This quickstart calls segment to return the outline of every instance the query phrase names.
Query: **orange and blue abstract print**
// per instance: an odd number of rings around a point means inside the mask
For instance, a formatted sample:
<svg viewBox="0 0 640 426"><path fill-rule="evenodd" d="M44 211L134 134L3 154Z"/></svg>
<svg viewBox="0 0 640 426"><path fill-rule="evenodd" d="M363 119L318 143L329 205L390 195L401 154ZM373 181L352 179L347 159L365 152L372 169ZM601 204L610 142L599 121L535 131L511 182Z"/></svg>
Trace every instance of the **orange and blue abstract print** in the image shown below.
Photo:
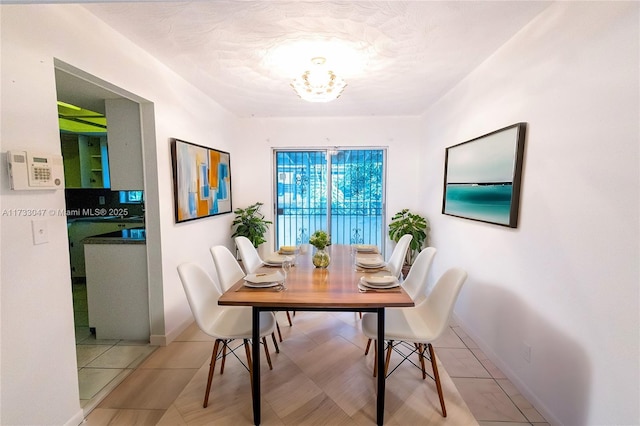
<svg viewBox="0 0 640 426"><path fill-rule="evenodd" d="M176 222L181 222L219 214L232 212L231 196L230 154L225 152L179 140L175 138L172 143L175 207Z"/></svg>

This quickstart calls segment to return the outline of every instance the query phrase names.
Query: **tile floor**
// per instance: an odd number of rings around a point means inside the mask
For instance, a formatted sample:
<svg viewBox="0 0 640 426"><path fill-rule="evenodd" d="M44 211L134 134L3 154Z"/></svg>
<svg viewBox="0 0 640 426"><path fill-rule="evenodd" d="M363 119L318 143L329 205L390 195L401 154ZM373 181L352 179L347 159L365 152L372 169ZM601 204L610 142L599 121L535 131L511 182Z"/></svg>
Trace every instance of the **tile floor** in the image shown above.
<svg viewBox="0 0 640 426"><path fill-rule="evenodd" d="M246 398L247 374L235 360L228 362L223 376L216 372L213 391L222 387L227 391L214 393L208 409L202 409L202 396L213 341L193 324L176 341L155 351L136 369L129 371L129 377L103 400L87 418L87 425L145 424L152 425L177 424L183 425L200 424L250 424L250 399ZM285 317L279 318L284 339L280 346L281 353L274 356L274 371L279 368L281 373L272 375L282 380L282 374L294 370L299 372L294 376L302 383L294 383L287 391L277 389L263 406L263 424L312 424L332 424L325 418L314 418L317 414L331 410L331 421L339 419L342 424L367 424L372 421L367 417L368 409L363 414L353 406L341 407L342 400L346 401L358 394L346 390L353 383L361 383L373 361L372 355L363 359L362 350L366 342L359 329L359 322L354 313L300 312L294 319L294 326L289 328ZM455 425L478 424L482 426L548 425L545 420L514 386L485 356L459 326L452 324L447 334L434 345L440 362L447 374L448 386L457 388L461 399L457 402L454 389L445 394L449 416L445 419L438 415L416 421L414 417L419 415L408 402L393 396L387 398L398 403L398 409L384 420L390 424L423 423ZM348 360L354 364L343 374L353 374L343 385L330 391L325 389L335 377L328 366L319 373L316 360L309 368L309 359L314 356L321 361L338 358L344 363ZM326 393L343 392L334 400L306 394L302 381L313 381L311 389L324 388ZM411 366L399 368L393 375L414 379L417 375ZM264 391L272 380L265 365L263 372ZM428 386L414 386L428 398L434 393ZM304 399L298 408L290 408L294 397ZM92 363L97 367L105 366L106 361ZM366 403L356 400L345 403L361 404ZM388 396L392 388L388 381ZM432 405L437 408L437 396Z"/></svg>
<svg viewBox="0 0 640 426"><path fill-rule="evenodd" d="M89 330L86 287L85 283L75 283L72 288L76 339L76 352L78 368L79 390L81 406L86 415L144 361L156 348L144 342L117 340L97 340Z"/></svg>

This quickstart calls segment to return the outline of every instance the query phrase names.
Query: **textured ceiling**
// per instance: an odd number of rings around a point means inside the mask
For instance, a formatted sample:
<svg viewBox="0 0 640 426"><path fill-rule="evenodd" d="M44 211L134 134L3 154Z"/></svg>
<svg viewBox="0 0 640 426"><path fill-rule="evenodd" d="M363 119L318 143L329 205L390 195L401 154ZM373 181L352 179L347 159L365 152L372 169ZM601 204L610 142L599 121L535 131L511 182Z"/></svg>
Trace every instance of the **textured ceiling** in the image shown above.
<svg viewBox="0 0 640 426"><path fill-rule="evenodd" d="M351 1L196 1L192 2L137 2L84 4L86 9L150 53L232 112L243 117L419 115L499 48L550 3L537 1L395 1L385 2ZM327 62L348 84L340 99L327 103L309 103L298 98L289 85L291 79L307 65L312 56L327 56ZM278 58L285 48L297 49L294 61L283 67ZM350 65L348 59L358 59L356 65Z"/></svg>

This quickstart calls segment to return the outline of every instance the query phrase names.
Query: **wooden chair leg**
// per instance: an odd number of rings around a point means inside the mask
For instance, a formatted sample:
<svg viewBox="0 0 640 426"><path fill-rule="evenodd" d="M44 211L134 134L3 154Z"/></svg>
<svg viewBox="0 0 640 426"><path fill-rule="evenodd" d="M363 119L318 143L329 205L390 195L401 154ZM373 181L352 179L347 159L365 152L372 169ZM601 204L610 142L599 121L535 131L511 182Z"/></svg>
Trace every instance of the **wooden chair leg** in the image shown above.
<svg viewBox="0 0 640 426"><path fill-rule="evenodd" d="M262 337L262 342L264 347L265 353L266 358L270 369L271 370L273 369L269 352L266 340L266 337Z"/></svg>
<svg viewBox="0 0 640 426"><path fill-rule="evenodd" d="M278 321L276 319L276 327L280 343L281 342L283 341L279 325Z"/></svg>
<svg viewBox="0 0 640 426"><path fill-rule="evenodd" d="M373 377L376 377L377 375L377 368L378 364L377 359L378 355L377 346L378 343L377 340L374 340L374 362Z"/></svg>
<svg viewBox="0 0 640 426"><path fill-rule="evenodd" d="M289 326L292 326L292 321L290 316L289 311L285 311L286 313L287 318L289 323Z"/></svg>
<svg viewBox="0 0 640 426"><path fill-rule="evenodd" d="M276 353L280 353L279 348L276 337L274 332L272 332L271 335L272 339L275 349Z"/></svg>
<svg viewBox="0 0 640 426"><path fill-rule="evenodd" d="M418 344L418 351L422 372L422 378L426 380L426 374L424 358L424 345L422 344Z"/></svg>
<svg viewBox="0 0 640 426"><path fill-rule="evenodd" d="M244 339L244 344L247 361L247 364L249 372L250 380L250 384L252 397L253 399L253 394L254 390L253 383L252 364L251 357L251 350L250 346L249 341L248 339Z"/></svg>
<svg viewBox="0 0 640 426"><path fill-rule="evenodd" d="M221 340L216 339L214 344L210 366L208 377L207 386L205 391L205 395L203 404L203 408L207 408L208 404L209 397L213 374L214 373L216 360L219 346Z"/></svg>
<svg viewBox="0 0 640 426"><path fill-rule="evenodd" d="M373 339L368 339L367 345L365 351L365 357L368 354L372 340Z"/></svg>
<svg viewBox="0 0 640 426"><path fill-rule="evenodd" d="M226 354L228 346L229 341L225 340L226 341L222 341L223 346L222 351L221 365L220 370L220 374L223 374L224 370L225 363L226 359Z"/></svg>
<svg viewBox="0 0 640 426"><path fill-rule="evenodd" d="M441 405L443 417L447 417L446 411L442 388L438 372L436 360L435 353L433 346L429 342L427 345L429 350L431 361L433 371L437 389Z"/></svg>
<svg viewBox="0 0 640 426"><path fill-rule="evenodd" d="M393 347L393 341L389 341L389 343L387 349L386 357L385 362L385 370L384 372L385 376L387 375L389 363L390 363L391 354Z"/></svg>

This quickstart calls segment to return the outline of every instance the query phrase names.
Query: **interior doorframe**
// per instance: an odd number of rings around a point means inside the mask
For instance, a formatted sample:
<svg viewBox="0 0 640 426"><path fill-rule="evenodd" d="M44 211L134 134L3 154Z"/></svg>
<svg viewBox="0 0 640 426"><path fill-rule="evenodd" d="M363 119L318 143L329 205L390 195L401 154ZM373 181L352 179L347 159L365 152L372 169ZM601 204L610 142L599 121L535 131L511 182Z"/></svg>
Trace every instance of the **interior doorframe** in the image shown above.
<svg viewBox="0 0 640 426"><path fill-rule="evenodd" d="M54 57L54 68L64 72L114 94L119 97L125 98L139 104L141 123L141 142L143 171L143 183L145 195L145 218L147 265L148 265L147 278L149 297L150 345L165 346L172 340L166 336L163 293L162 255L161 250L161 231L159 215L159 201L157 152L155 126L155 113L154 104L148 100L88 73L72 65L58 59Z"/></svg>

